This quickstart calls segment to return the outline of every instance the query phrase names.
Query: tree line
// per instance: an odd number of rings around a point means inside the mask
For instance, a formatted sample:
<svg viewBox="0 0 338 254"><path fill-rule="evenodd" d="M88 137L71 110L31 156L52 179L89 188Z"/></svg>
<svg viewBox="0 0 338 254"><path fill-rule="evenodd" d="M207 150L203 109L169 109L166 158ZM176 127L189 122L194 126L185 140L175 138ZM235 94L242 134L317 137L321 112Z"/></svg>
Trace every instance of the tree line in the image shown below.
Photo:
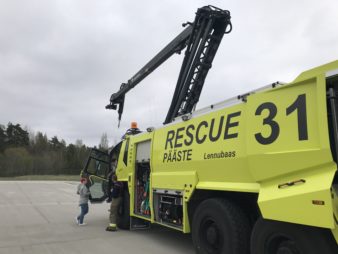
<svg viewBox="0 0 338 254"><path fill-rule="evenodd" d="M85 164L91 148L83 144L82 140L78 140L73 144L67 144L62 138L61 140L56 136L49 139L43 132L31 133L27 129L22 128L20 124L16 124L8 123L7 127L0 124L0 177L5 177L25 175L56 175L61 174L74 175L78 174ZM105 134L101 137L101 142L99 146L100 149L104 150L108 149L107 135Z"/></svg>

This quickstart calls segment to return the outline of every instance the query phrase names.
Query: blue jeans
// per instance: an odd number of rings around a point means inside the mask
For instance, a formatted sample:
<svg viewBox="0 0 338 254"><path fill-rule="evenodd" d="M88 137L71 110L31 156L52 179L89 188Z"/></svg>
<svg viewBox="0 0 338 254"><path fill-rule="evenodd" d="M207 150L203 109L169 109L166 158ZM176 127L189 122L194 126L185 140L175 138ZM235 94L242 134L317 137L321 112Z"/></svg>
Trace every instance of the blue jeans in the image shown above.
<svg viewBox="0 0 338 254"><path fill-rule="evenodd" d="M89 209L88 203L84 204L81 204L79 205L81 209L80 215L77 216L77 220L79 221L79 224L82 224L84 219L84 216L88 213Z"/></svg>

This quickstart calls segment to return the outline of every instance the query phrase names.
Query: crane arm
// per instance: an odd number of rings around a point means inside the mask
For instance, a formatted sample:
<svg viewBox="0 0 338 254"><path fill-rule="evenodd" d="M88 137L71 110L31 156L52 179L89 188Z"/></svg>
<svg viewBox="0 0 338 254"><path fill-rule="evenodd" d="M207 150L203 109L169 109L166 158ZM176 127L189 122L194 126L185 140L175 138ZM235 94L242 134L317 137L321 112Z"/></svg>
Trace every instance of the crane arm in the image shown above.
<svg viewBox="0 0 338 254"><path fill-rule="evenodd" d="M186 47L185 55L183 61L175 90L169 110L166 118L164 124L169 123L176 117L187 113L191 113L199 99L204 82L220 43L223 37L224 33L229 33L232 28L230 20L230 12L210 5L198 9L193 23L188 23L188 26L174 39L154 57L126 83L122 83L119 91L111 95L110 104L105 107L108 109L118 110L120 122L123 111L125 94L139 83L153 71L174 54L178 53Z"/></svg>
<svg viewBox="0 0 338 254"><path fill-rule="evenodd" d="M192 27L188 26L174 39L164 48L155 56L142 68L130 79L129 79L127 83L122 83L118 92L112 94L110 100L110 104L106 105L106 109L111 109L118 110L119 117L119 121L121 120L121 116L123 112L124 101L125 95L128 92L133 88L164 62L174 54L176 53L180 53L184 48L189 37L191 35Z"/></svg>

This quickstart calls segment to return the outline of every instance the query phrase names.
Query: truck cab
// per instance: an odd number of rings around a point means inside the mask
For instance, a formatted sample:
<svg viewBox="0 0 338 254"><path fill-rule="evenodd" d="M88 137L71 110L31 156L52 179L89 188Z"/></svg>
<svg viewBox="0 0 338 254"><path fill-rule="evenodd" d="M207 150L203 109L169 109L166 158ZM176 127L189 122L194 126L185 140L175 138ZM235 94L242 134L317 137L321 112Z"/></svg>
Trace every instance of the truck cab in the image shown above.
<svg viewBox="0 0 338 254"><path fill-rule="evenodd" d="M130 229L130 215L133 215L137 218L132 221L131 227L140 228L150 224L137 219L139 217L146 220L150 220L151 216L150 205L150 154L152 134L147 133L136 135L141 132L132 124L133 127L126 132L121 141L108 152L106 152L93 148L91 151L86 164L80 175L89 179L89 189L91 193L90 199L91 203L100 203L110 198L110 190L112 186L111 177L113 174L117 174L117 180L124 183L124 190L122 206L117 223L119 228ZM135 207L130 212L128 207Z"/></svg>

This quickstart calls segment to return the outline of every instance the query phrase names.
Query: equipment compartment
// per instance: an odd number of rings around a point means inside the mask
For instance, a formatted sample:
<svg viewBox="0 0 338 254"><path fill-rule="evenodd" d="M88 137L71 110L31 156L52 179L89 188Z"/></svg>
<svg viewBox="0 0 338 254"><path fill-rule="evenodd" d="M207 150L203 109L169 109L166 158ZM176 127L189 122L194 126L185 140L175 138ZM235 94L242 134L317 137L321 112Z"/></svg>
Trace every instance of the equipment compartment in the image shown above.
<svg viewBox="0 0 338 254"><path fill-rule="evenodd" d="M150 197L149 193L150 177L150 167L149 162L142 162L136 164L135 185L135 199L134 210L135 214L141 215L143 216L150 217L151 213L150 208L149 197Z"/></svg>
<svg viewBox="0 0 338 254"><path fill-rule="evenodd" d="M154 204L155 220L160 223L180 228L182 228L183 222L183 203L182 192L180 191L160 190L154 189L153 192Z"/></svg>

